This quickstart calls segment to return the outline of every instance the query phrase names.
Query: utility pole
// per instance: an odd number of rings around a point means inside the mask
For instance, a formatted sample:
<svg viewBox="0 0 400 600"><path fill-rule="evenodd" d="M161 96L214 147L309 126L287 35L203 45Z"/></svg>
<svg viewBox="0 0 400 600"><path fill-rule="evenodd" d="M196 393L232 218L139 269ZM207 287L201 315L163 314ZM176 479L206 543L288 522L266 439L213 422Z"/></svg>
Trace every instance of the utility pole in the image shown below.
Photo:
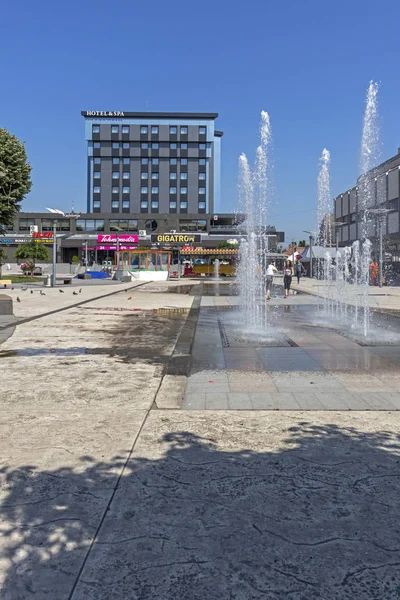
<svg viewBox="0 0 400 600"><path fill-rule="evenodd" d="M58 224L57 220L53 220L53 257L52 274L52 278L51 287L56 287L56 272L57 252L57 243L56 239L57 225Z"/></svg>
<svg viewBox="0 0 400 600"><path fill-rule="evenodd" d="M87 269L88 265L88 242L89 241L85 240L85 269Z"/></svg>
<svg viewBox="0 0 400 600"><path fill-rule="evenodd" d="M116 236L116 243L117 261L117 271L119 270L120 266L120 258L119 247L120 249L119 240L119 231L117 231Z"/></svg>

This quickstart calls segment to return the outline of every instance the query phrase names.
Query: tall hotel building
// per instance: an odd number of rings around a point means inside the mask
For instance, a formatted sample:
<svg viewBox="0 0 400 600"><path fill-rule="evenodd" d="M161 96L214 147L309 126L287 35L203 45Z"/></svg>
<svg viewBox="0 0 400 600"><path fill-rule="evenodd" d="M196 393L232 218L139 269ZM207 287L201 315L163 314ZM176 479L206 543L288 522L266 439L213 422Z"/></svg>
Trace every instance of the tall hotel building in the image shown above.
<svg viewBox="0 0 400 600"><path fill-rule="evenodd" d="M87 213L111 213L143 215L170 214L197 216L212 214L220 207L221 140L223 133L214 129L218 113L173 113L102 111L82 111L85 121L85 135L87 142Z"/></svg>

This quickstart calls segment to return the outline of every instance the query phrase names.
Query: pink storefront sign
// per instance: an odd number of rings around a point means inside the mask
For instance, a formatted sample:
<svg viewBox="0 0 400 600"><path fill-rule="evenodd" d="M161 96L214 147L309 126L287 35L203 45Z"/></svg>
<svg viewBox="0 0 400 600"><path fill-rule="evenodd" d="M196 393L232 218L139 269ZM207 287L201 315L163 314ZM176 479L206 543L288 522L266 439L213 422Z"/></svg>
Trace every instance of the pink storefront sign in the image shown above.
<svg viewBox="0 0 400 600"><path fill-rule="evenodd" d="M95 248L98 250L106 250L116 251L118 247L109 245L99 245ZM120 251L129 250L133 250L137 248L137 246L135 245L120 245L119 248Z"/></svg>
<svg viewBox="0 0 400 600"><path fill-rule="evenodd" d="M117 240L116 234L99 234L97 240L98 244L110 244L108 243L116 244ZM120 243L127 244L138 243L138 235L126 234L119 234L118 238Z"/></svg>

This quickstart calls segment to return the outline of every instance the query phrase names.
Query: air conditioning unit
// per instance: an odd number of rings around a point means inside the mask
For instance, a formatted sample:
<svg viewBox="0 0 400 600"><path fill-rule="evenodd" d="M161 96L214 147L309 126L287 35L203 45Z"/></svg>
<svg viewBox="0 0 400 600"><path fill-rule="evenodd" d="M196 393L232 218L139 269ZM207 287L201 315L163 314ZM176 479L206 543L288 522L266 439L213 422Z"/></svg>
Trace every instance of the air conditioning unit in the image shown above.
<svg viewBox="0 0 400 600"><path fill-rule="evenodd" d="M171 233L174 234L176 233L176 230L171 230Z"/></svg>
<svg viewBox="0 0 400 600"><path fill-rule="evenodd" d="M139 230L139 237L145 237L146 235L146 230Z"/></svg>

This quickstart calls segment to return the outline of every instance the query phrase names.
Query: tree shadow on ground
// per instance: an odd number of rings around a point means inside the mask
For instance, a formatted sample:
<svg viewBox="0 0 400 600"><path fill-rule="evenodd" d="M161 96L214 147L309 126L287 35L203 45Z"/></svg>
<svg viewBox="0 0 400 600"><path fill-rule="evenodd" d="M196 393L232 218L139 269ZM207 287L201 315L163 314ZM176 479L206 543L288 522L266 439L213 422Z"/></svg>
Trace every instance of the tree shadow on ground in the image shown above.
<svg viewBox="0 0 400 600"><path fill-rule="evenodd" d="M228 439L206 439L187 431L172 431L174 424L161 424L171 430L159 437L147 433L127 463L119 481L117 477L127 458L119 455L110 462L99 463L83 456L78 467L44 471L28 465L2 471L5 483L1 512L4 549L1 567L5 575L1 596L3 600L47 599L62 600L151 600L217 600L240 599L295 600L400 599L400 525L399 483L400 436L389 432L367 433L334 425L316 425L296 420L296 425L283 430L279 425L274 429L279 443L262 444L270 451L230 451L235 439L251 441L258 422L255 416L252 420L238 420ZM96 541L90 545L97 531Z"/></svg>

